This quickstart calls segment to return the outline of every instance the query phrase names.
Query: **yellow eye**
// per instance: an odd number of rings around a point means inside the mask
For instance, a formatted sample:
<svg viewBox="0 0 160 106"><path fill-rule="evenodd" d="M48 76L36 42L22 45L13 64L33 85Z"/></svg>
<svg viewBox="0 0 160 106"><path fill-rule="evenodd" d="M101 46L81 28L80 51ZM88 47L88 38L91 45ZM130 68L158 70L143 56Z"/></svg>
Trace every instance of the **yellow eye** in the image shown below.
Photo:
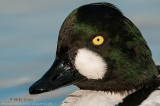
<svg viewBox="0 0 160 106"><path fill-rule="evenodd" d="M92 40L94 41L92 41L94 45L100 45L104 42L104 38L101 36L97 36Z"/></svg>

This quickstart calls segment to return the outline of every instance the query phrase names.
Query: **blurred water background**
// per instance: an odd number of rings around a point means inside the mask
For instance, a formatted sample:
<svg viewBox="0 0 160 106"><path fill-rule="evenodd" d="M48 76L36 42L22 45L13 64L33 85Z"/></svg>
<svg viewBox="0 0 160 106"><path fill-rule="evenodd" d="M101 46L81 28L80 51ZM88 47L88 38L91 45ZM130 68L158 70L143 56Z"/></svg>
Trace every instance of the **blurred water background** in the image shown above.
<svg viewBox="0 0 160 106"><path fill-rule="evenodd" d="M109 2L115 4L124 14L127 17L139 28L147 42L152 52L153 58L156 64L160 64L160 4L160 0L102 0L104 1L98 0L0 0L0 105L4 106L13 105L39 105L37 106L46 105L50 105L59 106L64 99L72 92L73 92L79 88L72 85L55 91L38 95L29 95L28 88L37 80L49 69L52 64L54 60L56 51L58 34L62 23L68 14L74 9L82 5L95 2Z"/></svg>

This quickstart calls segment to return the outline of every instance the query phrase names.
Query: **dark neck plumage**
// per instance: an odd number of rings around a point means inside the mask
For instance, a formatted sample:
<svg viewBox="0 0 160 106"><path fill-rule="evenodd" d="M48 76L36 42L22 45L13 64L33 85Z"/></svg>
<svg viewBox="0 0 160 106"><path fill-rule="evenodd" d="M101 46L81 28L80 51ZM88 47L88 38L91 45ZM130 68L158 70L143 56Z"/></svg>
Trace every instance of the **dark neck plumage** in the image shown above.
<svg viewBox="0 0 160 106"><path fill-rule="evenodd" d="M146 86L145 86L142 88L131 94L124 98L122 103L117 104L116 106L137 106L141 104L145 99L147 99L150 94L155 90L160 90L158 87L160 86L160 66L157 66L157 69L159 73L159 76L156 78Z"/></svg>

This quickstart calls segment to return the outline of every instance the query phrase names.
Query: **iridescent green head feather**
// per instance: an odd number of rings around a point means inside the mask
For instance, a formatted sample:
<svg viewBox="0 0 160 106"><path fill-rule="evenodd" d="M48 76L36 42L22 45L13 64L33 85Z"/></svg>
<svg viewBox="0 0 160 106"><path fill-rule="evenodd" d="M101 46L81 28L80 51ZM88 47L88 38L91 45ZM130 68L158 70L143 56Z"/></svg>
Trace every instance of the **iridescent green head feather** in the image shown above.
<svg viewBox="0 0 160 106"><path fill-rule="evenodd" d="M74 62L74 57L78 48L87 48L101 55L105 60L108 65L107 73L104 80L106 80L106 86L108 81L110 83L117 84L116 89L121 89L126 88L123 86L130 86L131 88L135 88L147 83L156 77L158 73L154 63L152 59L152 55L150 50L147 44L142 35L136 26L127 18L123 15L121 11L114 6L108 3L95 3L83 6L82 6L74 10L67 18L64 22L60 31L59 40L58 45L63 45L58 47L57 57L59 53L61 48L67 48L68 52L70 52L71 57ZM98 35L102 35L104 38L104 43L100 46L96 46L92 44L91 40ZM85 82L85 83L89 80L84 80L86 81L81 82L77 84L81 89L87 87L82 83ZM61 39L67 40L63 43ZM109 89L107 88L101 88L104 89ZM92 82L92 80L89 81Z"/></svg>

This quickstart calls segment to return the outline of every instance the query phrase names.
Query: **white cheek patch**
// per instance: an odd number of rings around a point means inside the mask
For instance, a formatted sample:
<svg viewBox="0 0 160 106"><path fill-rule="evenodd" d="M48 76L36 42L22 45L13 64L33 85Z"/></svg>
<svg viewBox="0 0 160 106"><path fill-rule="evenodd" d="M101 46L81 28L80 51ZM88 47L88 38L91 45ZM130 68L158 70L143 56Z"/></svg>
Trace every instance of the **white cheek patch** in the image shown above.
<svg viewBox="0 0 160 106"><path fill-rule="evenodd" d="M75 58L75 66L76 68L79 72L81 74L84 76L85 76L89 79L102 79L104 76L107 70L107 65L106 63L101 56L96 53L91 51L91 50L84 48L80 49L79 49L77 54Z"/></svg>

